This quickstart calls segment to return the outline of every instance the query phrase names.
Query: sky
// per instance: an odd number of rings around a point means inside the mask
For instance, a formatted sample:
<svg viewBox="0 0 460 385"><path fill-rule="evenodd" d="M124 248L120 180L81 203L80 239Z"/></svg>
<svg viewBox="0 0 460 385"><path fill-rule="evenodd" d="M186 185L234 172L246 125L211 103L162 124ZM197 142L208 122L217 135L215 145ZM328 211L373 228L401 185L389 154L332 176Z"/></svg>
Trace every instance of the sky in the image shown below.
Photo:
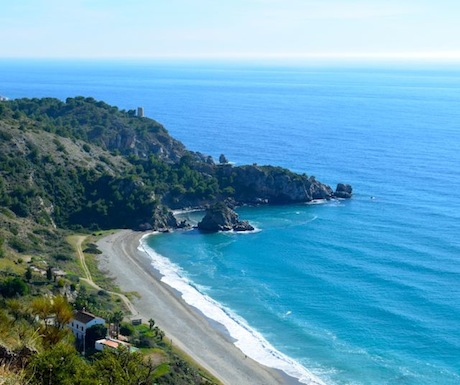
<svg viewBox="0 0 460 385"><path fill-rule="evenodd" d="M384 59L400 58L409 60L436 59L460 61L460 0L155 0L0 0L0 57L52 58L197 59L254 59L279 60L323 58Z"/></svg>

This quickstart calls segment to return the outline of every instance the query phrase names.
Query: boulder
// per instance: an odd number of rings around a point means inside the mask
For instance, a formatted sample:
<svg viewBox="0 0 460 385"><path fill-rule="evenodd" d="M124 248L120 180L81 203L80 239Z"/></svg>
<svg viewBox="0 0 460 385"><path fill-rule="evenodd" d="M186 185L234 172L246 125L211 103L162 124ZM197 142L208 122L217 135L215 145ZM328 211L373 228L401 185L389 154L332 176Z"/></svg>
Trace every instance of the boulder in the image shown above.
<svg viewBox="0 0 460 385"><path fill-rule="evenodd" d="M351 198L352 194L352 186L348 184L339 183L336 188L336 190L334 194L334 197L339 198L343 198L347 199Z"/></svg>
<svg viewBox="0 0 460 385"><path fill-rule="evenodd" d="M249 231L253 231L254 229L254 228L248 221L244 220L245 221L240 221L235 225L233 226L233 230L238 232Z"/></svg>
<svg viewBox="0 0 460 385"><path fill-rule="evenodd" d="M238 214L228 207L223 203L217 203L207 209L204 217L198 224L198 228L203 231L209 232L226 231L232 230L237 231L250 231L255 229L246 221L240 221Z"/></svg>

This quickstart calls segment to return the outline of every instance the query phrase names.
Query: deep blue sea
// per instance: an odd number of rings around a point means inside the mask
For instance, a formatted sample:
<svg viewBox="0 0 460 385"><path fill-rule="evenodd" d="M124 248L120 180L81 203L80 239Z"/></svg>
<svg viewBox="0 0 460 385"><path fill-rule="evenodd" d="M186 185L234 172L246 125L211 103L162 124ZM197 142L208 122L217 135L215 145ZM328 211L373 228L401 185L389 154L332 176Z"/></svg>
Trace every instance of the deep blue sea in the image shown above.
<svg viewBox="0 0 460 385"><path fill-rule="evenodd" d="M128 110L143 105L146 115L160 122L189 148L215 157L224 153L231 162L281 165L312 176L333 186L340 181L354 185L353 199L313 204L238 209L239 216L255 224L257 231L247 234L223 233L202 235L196 230L151 236L143 240L167 282L182 291L186 300L226 326L244 353L270 366L280 368L307 383L316 376L327 384L400 384L405 385L460 384L460 69L409 66L285 67L247 65L147 63L0 61L0 94L10 98L54 96L62 99L78 95L91 96ZM193 221L199 219L200 213L185 213Z"/></svg>

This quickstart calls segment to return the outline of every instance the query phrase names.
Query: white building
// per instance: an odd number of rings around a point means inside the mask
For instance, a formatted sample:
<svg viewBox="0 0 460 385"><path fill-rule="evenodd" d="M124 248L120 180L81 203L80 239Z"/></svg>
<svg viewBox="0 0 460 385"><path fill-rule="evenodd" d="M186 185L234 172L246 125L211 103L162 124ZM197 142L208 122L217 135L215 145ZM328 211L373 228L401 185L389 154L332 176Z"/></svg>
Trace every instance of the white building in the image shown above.
<svg viewBox="0 0 460 385"><path fill-rule="evenodd" d="M105 320L90 313L83 310L84 311L78 311L74 312L74 316L72 320L67 324L71 329L77 340L84 340L86 333L87 329L95 325L105 325Z"/></svg>

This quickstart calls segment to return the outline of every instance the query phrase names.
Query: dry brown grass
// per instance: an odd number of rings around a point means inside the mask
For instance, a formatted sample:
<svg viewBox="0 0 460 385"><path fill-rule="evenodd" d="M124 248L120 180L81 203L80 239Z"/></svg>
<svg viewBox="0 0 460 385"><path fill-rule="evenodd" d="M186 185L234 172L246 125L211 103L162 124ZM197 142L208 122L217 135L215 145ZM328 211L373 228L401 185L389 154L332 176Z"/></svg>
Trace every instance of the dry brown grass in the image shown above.
<svg viewBox="0 0 460 385"><path fill-rule="evenodd" d="M0 385L27 385L28 383L25 372L22 370L16 370L12 368L6 364L0 364Z"/></svg>

